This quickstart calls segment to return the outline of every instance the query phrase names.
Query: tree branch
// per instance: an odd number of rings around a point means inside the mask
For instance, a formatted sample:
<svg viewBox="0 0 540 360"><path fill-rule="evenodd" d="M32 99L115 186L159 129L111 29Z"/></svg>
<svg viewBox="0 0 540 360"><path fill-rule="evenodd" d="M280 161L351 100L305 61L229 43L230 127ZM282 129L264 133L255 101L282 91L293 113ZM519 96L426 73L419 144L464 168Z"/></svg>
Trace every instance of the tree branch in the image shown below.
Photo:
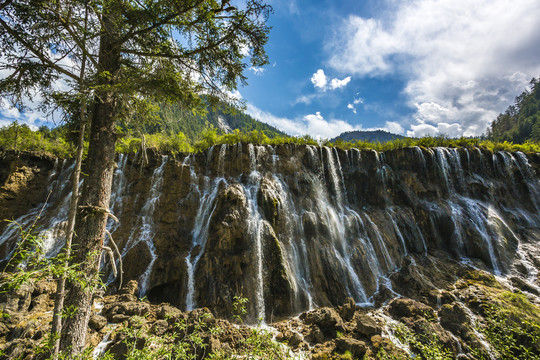
<svg viewBox="0 0 540 360"><path fill-rule="evenodd" d="M6 7L10 5L13 1L14 0L6 0L6 1L0 4L0 11L4 9Z"/></svg>
<svg viewBox="0 0 540 360"><path fill-rule="evenodd" d="M63 74L76 81L80 80L77 76L58 65L46 56L40 51L37 50L33 45L29 43L21 37L19 33L12 28L0 17L0 25L13 37L22 44L34 54L40 60L51 68L57 71L62 74Z"/></svg>

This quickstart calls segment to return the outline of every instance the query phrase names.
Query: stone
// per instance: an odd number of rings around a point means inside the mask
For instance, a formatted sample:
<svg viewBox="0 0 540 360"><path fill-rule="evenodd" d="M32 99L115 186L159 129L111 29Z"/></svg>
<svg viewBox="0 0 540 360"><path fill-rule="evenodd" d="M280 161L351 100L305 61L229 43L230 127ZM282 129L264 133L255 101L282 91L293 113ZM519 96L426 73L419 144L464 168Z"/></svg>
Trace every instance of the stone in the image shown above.
<svg viewBox="0 0 540 360"><path fill-rule="evenodd" d="M33 295L36 296L43 294L52 294L56 293L57 283L56 281L44 280L40 280L42 281L39 281L34 284L34 288Z"/></svg>
<svg viewBox="0 0 540 360"><path fill-rule="evenodd" d="M124 294L122 294L117 297L117 301L120 302L136 302L138 299L135 295L128 293Z"/></svg>
<svg viewBox="0 0 540 360"><path fill-rule="evenodd" d="M313 324L316 325L324 332L330 331L342 328L343 322L339 315L335 309L324 307L326 308L320 308L303 314L299 317L304 323L309 325Z"/></svg>
<svg viewBox="0 0 540 360"><path fill-rule="evenodd" d="M345 300L345 303L337 309L338 312L341 318L346 322L351 320L354 316L356 309L356 304L353 298L349 297Z"/></svg>
<svg viewBox="0 0 540 360"><path fill-rule="evenodd" d="M520 277L515 276L510 278L511 283L520 290L525 291L537 296L540 296L540 290L539 288L528 283Z"/></svg>
<svg viewBox="0 0 540 360"><path fill-rule="evenodd" d="M324 343L315 345L313 349L312 350L312 359L315 360L325 360L330 359L332 358L332 354L334 351L336 347L334 341L329 341Z"/></svg>
<svg viewBox="0 0 540 360"><path fill-rule="evenodd" d="M370 340L372 344L375 348L379 348L382 344L383 343L383 339L381 335L373 335Z"/></svg>
<svg viewBox="0 0 540 360"><path fill-rule="evenodd" d="M470 321L469 317L463 306L457 303L451 304L446 304L442 306L438 312L438 315L440 319L440 324L446 329L459 336L463 336L468 330L468 325Z"/></svg>
<svg viewBox="0 0 540 360"><path fill-rule="evenodd" d="M369 316L365 314L359 314L356 319L356 326L354 329L355 333L363 337L368 338L372 338L373 336L381 334L382 328L378 325L376 321Z"/></svg>
<svg viewBox="0 0 540 360"><path fill-rule="evenodd" d="M169 327L169 325L167 321L165 320L158 320L154 322L151 329L151 333L155 335L160 336L166 333Z"/></svg>
<svg viewBox="0 0 540 360"><path fill-rule="evenodd" d="M123 294L136 295L136 294L138 290L138 282L135 280L131 280L120 289L119 294Z"/></svg>
<svg viewBox="0 0 540 360"><path fill-rule="evenodd" d="M49 308L50 297L49 294L44 293L39 295L32 298L31 302L30 311L36 313L45 313Z"/></svg>
<svg viewBox="0 0 540 360"><path fill-rule="evenodd" d="M435 315L434 310L430 307L424 304L414 300L402 298L398 298L393 300L389 305L389 312L395 319L399 319L405 317L428 317L433 318Z"/></svg>
<svg viewBox="0 0 540 360"><path fill-rule="evenodd" d="M184 313L175 307L172 306L168 304L162 304L158 309L156 314L159 320L160 319L169 320L169 319L174 321L184 315Z"/></svg>
<svg viewBox="0 0 540 360"><path fill-rule="evenodd" d="M126 315L120 314L115 314L107 318L111 323L120 323L127 322L129 321L131 317Z"/></svg>
<svg viewBox="0 0 540 360"><path fill-rule="evenodd" d="M93 314L90 318L89 322L89 326L93 329L98 332L102 329L107 325L107 319L103 316L95 314Z"/></svg>
<svg viewBox="0 0 540 360"><path fill-rule="evenodd" d="M310 343L315 344L321 343L323 342L325 337L320 328L316 325L312 325L308 327L307 335L305 336L305 340Z"/></svg>
<svg viewBox="0 0 540 360"><path fill-rule="evenodd" d="M355 358L362 358L366 352L366 346L365 342L355 339L347 337L342 337L335 340L336 346L336 350L341 353L349 352Z"/></svg>

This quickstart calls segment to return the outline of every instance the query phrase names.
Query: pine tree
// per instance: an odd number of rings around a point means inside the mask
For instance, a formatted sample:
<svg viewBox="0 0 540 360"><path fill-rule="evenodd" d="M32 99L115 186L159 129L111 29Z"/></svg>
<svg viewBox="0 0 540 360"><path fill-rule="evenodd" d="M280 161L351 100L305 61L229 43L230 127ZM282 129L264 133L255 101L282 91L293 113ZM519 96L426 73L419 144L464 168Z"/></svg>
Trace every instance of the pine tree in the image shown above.
<svg viewBox="0 0 540 360"><path fill-rule="evenodd" d="M83 349L92 300L92 291L96 283L105 232L115 159L116 127L119 120L125 120L136 112L143 113L149 109L148 101L179 101L195 108L202 106L201 96L233 101L227 94L247 81L243 73L248 65L245 60L248 55L250 66L262 66L268 62L264 47L268 38L267 18L272 9L261 0L247 0L234 7L226 0L4 0L0 5L0 71L8 74L0 83L0 96L19 108L25 108L25 99L40 95L48 110L58 110L75 121L88 117L90 135L84 182L79 202L73 242L73 258L85 276L84 281L67 283L66 308L69 314L62 329L61 349L76 354ZM88 103L88 111L80 117L80 106Z"/></svg>

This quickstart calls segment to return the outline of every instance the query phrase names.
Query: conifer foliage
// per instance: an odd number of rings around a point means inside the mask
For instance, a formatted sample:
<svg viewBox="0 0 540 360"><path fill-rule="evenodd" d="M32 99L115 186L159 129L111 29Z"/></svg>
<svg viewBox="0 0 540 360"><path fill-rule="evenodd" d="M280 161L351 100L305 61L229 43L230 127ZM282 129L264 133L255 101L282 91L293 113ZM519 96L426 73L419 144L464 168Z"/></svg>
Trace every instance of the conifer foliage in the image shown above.
<svg viewBox="0 0 540 360"><path fill-rule="evenodd" d="M232 3L228 0L2 0L0 4L0 72L7 75L0 82L0 97L22 110L30 99L42 99L42 106L49 110L57 110L74 122L88 122L90 134L84 182L77 211L73 255L88 283L96 281L105 233L113 172L118 120L145 118L153 109L151 102L180 101L195 108L202 106L202 96L233 101L229 93L246 81L243 71L249 66L262 66L268 62L264 47L268 38L267 18L272 9L261 0L246 0ZM73 309L63 326L61 346L64 351L80 352L84 345L92 298L92 288L73 281L67 284L66 307Z"/></svg>
<svg viewBox="0 0 540 360"><path fill-rule="evenodd" d="M517 143L523 143L529 141L536 142L540 142L540 79L533 78L530 83L530 90L526 90L515 99L515 103L507 108L505 112L500 114L493 122L487 130L487 137L493 140L501 142L506 141Z"/></svg>

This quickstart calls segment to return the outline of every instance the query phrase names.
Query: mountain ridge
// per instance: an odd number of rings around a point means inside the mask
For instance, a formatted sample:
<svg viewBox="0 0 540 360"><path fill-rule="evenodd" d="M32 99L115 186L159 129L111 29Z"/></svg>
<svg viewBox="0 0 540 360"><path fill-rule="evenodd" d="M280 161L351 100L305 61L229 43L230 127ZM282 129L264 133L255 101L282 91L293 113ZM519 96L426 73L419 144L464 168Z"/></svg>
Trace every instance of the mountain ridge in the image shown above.
<svg viewBox="0 0 540 360"><path fill-rule="evenodd" d="M329 141L334 142L341 140L347 142L363 141L368 142L379 142L381 143L404 138L404 136L396 134L391 133L383 130L371 130L367 131L360 130L350 131L344 132Z"/></svg>

